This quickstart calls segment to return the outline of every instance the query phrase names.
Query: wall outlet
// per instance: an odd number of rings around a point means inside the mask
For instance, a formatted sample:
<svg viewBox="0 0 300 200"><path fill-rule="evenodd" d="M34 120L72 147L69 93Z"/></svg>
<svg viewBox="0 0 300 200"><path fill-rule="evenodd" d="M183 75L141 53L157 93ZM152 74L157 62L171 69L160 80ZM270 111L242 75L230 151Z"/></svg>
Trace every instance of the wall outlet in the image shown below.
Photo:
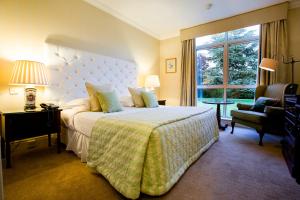
<svg viewBox="0 0 300 200"><path fill-rule="evenodd" d="M10 87L9 90L9 94L12 95L17 95L21 93L22 89L23 88L17 87Z"/></svg>

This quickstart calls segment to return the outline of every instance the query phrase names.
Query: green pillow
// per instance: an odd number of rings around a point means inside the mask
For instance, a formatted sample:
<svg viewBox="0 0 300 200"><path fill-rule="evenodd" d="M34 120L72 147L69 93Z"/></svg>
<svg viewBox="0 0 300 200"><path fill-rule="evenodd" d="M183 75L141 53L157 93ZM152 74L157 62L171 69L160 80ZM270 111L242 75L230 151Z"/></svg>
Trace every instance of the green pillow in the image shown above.
<svg viewBox="0 0 300 200"><path fill-rule="evenodd" d="M155 94L151 92L142 91L141 94L144 102L146 106L146 107L151 108L160 106L158 104L158 102Z"/></svg>
<svg viewBox="0 0 300 200"><path fill-rule="evenodd" d="M276 106L274 107L280 106L280 100L266 97L259 97L256 101L252 108L253 111L260 112L264 112L265 106Z"/></svg>
<svg viewBox="0 0 300 200"><path fill-rule="evenodd" d="M117 96L115 92L113 91L111 92L97 92L96 95L100 104L101 108L102 108L103 112L107 113L114 112L122 111L122 108Z"/></svg>

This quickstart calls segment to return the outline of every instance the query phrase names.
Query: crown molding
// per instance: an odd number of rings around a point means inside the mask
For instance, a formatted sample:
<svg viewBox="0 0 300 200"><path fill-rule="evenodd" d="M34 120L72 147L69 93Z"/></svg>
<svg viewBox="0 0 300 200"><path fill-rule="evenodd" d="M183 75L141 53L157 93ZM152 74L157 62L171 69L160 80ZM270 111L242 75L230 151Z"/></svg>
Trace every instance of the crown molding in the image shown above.
<svg viewBox="0 0 300 200"><path fill-rule="evenodd" d="M145 27L140 25L133 20L130 19L126 17L117 11L109 7L97 0L84 0L84 1L93 6L99 9L108 13L113 16L130 25L151 36L155 38L156 39L160 40L161 38L158 34L154 33Z"/></svg>
<svg viewBox="0 0 300 200"><path fill-rule="evenodd" d="M300 6L300 0L290 0L289 3L289 9L299 8Z"/></svg>

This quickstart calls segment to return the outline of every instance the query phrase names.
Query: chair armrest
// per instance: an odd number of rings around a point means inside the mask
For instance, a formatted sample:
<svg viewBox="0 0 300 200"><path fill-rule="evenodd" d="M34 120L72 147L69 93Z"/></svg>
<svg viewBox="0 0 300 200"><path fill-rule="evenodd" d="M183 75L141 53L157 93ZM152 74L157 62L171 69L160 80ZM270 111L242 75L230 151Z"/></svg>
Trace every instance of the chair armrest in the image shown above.
<svg viewBox="0 0 300 200"><path fill-rule="evenodd" d="M239 103L237 105L238 110L250 110L251 109L253 105L249 104L245 104Z"/></svg>
<svg viewBox="0 0 300 200"><path fill-rule="evenodd" d="M282 107L276 107L270 106L266 106L264 110L264 111L267 115L268 116L277 117L275 116L280 116L280 117L284 115L284 108Z"/></svg>

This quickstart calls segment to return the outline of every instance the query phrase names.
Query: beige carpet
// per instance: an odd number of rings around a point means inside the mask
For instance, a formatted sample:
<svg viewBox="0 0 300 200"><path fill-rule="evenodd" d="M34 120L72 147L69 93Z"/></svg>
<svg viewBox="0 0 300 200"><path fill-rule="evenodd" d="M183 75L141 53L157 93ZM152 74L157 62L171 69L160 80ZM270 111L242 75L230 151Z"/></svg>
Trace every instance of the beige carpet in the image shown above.
<svg viewBox="0 0 300 200"><path fill-rule="evenodd" d="M280 138L273 136L266 136L264 140L264 147L257 146L258 136L254 131L248 129L236 128L234 136L229 134L229 129L221 134L220 140L211 147L197 162L193 164L180 180L166 195L156 198L163 199L201 199L205 200L210 199L228 199L232 200L239 199L281 199L285 200L294 199L300 199L300 186L291 178L282 155L279 142ZM24 151L21 144L15 147L12 162L13 168L4 170L4 181L5 199L10 200L40 200L55 199L78 200L85 199L89 200L96 199L124 199L121 195L117 193L103 177L94 174L72 153L64 151L60 154L55 154L55 146L48 148L45 141L33 149ZM141 195L141 199L150 199L155 198L146 195ZM27 153L17 153L21 151Z"/></svg>

